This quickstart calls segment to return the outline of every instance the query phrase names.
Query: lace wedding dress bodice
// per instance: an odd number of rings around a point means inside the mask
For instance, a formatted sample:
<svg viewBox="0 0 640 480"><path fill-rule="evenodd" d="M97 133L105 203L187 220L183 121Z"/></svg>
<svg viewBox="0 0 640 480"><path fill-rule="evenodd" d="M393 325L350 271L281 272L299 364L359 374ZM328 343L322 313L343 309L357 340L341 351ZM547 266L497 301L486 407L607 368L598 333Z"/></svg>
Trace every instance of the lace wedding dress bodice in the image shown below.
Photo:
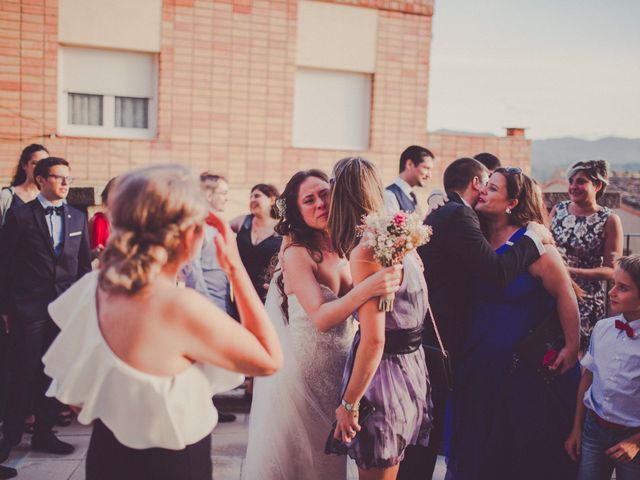
<svg viewBox="0 0 640 480"><path fill-rule="evenodd" d="M304 381L309 390L317 400L319 406L323 407L323 414L333 422L335 410L340 401L340 383L343 373L345 364L357 327L356 323L351 316L343 322L326 332L319 331L316 326L308 317L295 295L289 295L289 327L294 357ZM338 297L327 287L321 284L321 289L326 302L334 300Z"/></svg>
<svg viewBox="0 0 640 480"><path fill-rule="evenodd" d="M335 417L335 411L340 401L340 386L345 363L357 326L352 316L327 332L320 332L301 306L295 295L288 295L288 323L281 312L281 295L273 281L267 294L266 307L281 342L285 359L282 369L273 376L256 378L250 422L248 451L243 470L243 480L343 480L354 477L352 472L347 475L347 457L329 456L324 454L324 445ZM328 287L320 285L325 301L334 301L337 297Z"/></svg>

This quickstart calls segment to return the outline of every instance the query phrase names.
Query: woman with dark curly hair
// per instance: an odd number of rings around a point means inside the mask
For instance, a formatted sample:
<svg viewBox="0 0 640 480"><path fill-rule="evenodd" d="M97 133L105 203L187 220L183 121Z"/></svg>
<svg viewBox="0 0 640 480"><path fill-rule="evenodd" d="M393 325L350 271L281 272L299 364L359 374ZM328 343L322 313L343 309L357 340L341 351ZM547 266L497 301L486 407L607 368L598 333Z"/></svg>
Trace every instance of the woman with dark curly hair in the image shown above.
<svg viewBox="0 0 640 480"><path fill-rule="evenodd" d="M388 268L354 288L348 261L337 254L332 245L327 228L330 186L326 174L314 169L297 172L290 180L278 201L281 216L275 230L285 238L285 246L281 255L281 271L276 272L269 288L266 307L279 335L286 358L282 371L274 378L257 380L254 392L246 462L243 471L243 478L267 480L296 479L316 480L327 479L343 480L348 477L345 457L326 456L323 452L335 408L339 401L339 388L345 362L356 329L351 314L368 299L396 291L400 281L400 270L396 267ZM269 439L265 442L264 433L269 431Z"/></svg>
<svg viewBox="0 0 640 480"><path fill-rule="evenodd" d="M606 281L612 279L615 259L622 255L623 232L620 218L608 208L598 204L598 200L603 196L608 182L608 163L604 160L579 161L570 168L567 174L570 200L557 204L551 212L552 220L551 229L558 248L569 267L569 272L583 291L579 304L581 323L581 351L586 349L594 325L600 319L605 318L606 290Z"/></svg>

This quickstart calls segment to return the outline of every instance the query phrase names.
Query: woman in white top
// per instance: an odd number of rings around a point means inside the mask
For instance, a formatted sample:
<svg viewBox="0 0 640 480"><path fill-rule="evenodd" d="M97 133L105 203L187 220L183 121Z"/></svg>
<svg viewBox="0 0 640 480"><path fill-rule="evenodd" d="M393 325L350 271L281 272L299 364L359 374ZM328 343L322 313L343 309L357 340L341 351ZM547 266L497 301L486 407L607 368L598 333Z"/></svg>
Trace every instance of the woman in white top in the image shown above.
<svg viewBox="0 0 640 480"><path fill-rule="evenodd" d="M43 359L46 372L53 380L48 393L64 402L81 408L78 419L82 423L95 422L87 458L86 480L111 479L212 479L210 433L217 421L217 413L210 400L213 394L233 388L243 381L242 375L270 375L282 365L282 353L276 334L241 262L233 235L227 225L210 212L205 221L221 231L215 240L220 265L228 276L236 295L242 324L237 323L195 290L176 287L176 273L199 251L206 211L196 180L185 167L178 166L152 166L119 176L109 201L113 229L104 253L100 271L88 274L52 304L48 310L62 331Z"/></svg>

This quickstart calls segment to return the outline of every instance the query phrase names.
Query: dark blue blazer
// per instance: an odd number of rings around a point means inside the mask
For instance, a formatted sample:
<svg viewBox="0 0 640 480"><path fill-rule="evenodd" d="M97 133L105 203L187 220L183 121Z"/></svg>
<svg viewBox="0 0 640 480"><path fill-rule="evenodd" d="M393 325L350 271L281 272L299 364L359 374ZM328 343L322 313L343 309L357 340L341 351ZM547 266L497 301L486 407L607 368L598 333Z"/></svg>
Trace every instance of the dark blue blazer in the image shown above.
<svg viewBox="0 0 640 480"><path fill-rule="evenodd" d="M8 313L13 321L22 322L37 321L47 317L47 308L50 303L82 276L91 270L91 263L87 219L83 212L64 204L62 252L56 257L46 220L44 210L39 200L35 199L29 203L9 209L5 224L0 232L0 313Z"/></svg>
<svg viewBox="0 0 640 480"><path fill-rule="evenodd" d="M433 234L429 243L417 249L425 267L425 275L431 305L443 342L452 355L454 361L460 350L465 333L465 321L472 289L479 282L487 282L499 288L508 284L540 256L534 241L527 237L523 237L511 248L501 255L496 253L483 235L478 217L474 210L465 204L456 192L446 192L449 200L445 205L434 211L426 218L425 224L432 226ZM425 343L437 346L430 318L425 323Z"/></svg>

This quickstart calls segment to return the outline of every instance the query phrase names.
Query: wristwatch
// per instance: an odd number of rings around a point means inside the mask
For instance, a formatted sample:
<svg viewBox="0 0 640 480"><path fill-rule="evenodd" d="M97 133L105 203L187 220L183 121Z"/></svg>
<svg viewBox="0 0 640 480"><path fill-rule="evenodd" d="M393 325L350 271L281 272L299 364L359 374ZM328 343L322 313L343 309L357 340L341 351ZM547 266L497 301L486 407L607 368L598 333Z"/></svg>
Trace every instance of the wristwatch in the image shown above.
<svg viewBox="0 0 640 480"><path fill-rule="evenodd" d="M347 402L343 399L341 400L341 404L345 410L349 413L353 413L357 412L359 407L359 403L352 404Z"/></svg>

